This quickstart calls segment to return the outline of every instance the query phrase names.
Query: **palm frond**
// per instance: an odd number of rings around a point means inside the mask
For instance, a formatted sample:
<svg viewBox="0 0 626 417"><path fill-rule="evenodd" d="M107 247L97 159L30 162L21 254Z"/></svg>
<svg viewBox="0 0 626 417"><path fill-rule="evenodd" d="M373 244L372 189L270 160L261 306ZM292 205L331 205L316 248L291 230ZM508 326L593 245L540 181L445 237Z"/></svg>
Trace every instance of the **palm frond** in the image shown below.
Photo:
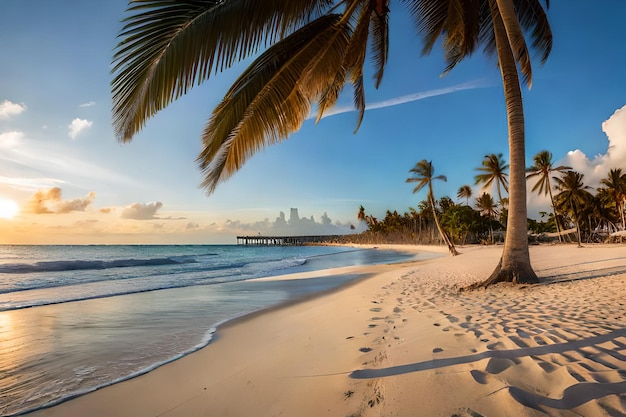
<svg viewBox="0 0 626 417"><path fill-rule="evenodd" d="M373 12L371 2L365 2L361 8L354 32L347 49L344 65L348 71L353 88L353 102L357 111L357 123L354 132L356 132L360 126L364 115L366 102L365 101L365 93L363 79L363 68L367 52L367 44L369 36L369 27L370 17Z"/></svg>
<svg viewBox="0 0 626 417"><path fill-rule="evenodd" d="M375 81L375 88L378 88L383 78L384 72L388 57L389 49L389 34L388 15L389 11L388 4L389 0L377 0L377 6L371 16L371 24L370 24L372 39L372 59L375 69L374 79Z"/></svg>
<svg viewBox="0 0 626 417"><path fill-rule="evenodd" d="M529 32L533 42L531 47L540 53L540 64L545 63L551 51L553 38L551 30L546 13L539 0L514 0L515 6L520 24L524 30ZM546 0L546 9L549 8L549 1Z"/></svg>
<svg viewBox="0 0 626 417"><path fill-rule="evenodd" d="M344 52L350 37L350 27L346 24L339 24L342 15L324 15L274 45L256 59L234 84L214 112L203 134L203 150L198 158L199 165L205 175L202 185L211 193L219 182L224 181L240 168L249 157L266 146L279 142L298 129L310 112L311 105L332 81L335 75L334 69L342 65Z"/></svg>
<svg viewBox="0 0 626 417"><path fill-rule="evenodd" d="M124 20L125 24L119 36L120 40L113 57L113 121L116 135L122 141L129 141L144 125L146 120L197 84L209 78L210 74L228 68L235 62L257 52L264 42L272 42L310 19L316 17L335 2L331 0L269 0L261 3L256 0L139 0L131 3L128 12L134 13Z"/></svg>
<svg viewBox="0 0 626 417"><path fill-rule="evenodd" d="M447 16L448 6L445 1L433 0L406 0L410 15L413 19L418 35L422 36L424 40L424 45L422 49L422 54L426 55L430 53L440 35L442 34Z"/></svg>

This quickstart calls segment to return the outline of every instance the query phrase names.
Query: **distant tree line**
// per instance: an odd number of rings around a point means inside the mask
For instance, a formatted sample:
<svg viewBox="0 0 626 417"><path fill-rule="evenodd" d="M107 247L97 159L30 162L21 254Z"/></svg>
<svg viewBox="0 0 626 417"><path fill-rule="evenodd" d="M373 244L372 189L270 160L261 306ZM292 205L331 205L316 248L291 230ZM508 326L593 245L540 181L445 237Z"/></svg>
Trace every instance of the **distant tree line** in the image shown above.
<svg viewBox="0 0 626 417"><path fill-rule="evenodd" d="M475 185L483 184L482 194L474 196L470 185L462 185L457 191L457 203L447 195L435 200L432 185L434 179L447 181L444 175L434 176L434 168L431 162L422 159L410 172L414 175L406 181L417 184L413 191L418 192L424 188L428 190L427 199L419 202L416 208L410 207L402 213L389 210L381 220L366 212L363 206L359 207L357 218L368 226L365 232L345 238L352 243L369 243L446 244L453 255L455 254L454 244L494 244L505 241L508 208L508 198L503 196L502 191L508 192L508 166L502 158L502 154L491 154L485 156L475 178ZM583 182L584 175L567 166L553 166L551 153L544 150L533 157L533 165L527 169L527 180L535 180L532 191L549 198L552 212L540 212L542 220L527 219L528 236L531 242L549 241L570 242L609 242L611 233L626 230L625 212L626 196L626 173L620 168L612 168L600 182L600 187L594 190ZM484 189L491 187L497 191L498 201Z"/></svg>

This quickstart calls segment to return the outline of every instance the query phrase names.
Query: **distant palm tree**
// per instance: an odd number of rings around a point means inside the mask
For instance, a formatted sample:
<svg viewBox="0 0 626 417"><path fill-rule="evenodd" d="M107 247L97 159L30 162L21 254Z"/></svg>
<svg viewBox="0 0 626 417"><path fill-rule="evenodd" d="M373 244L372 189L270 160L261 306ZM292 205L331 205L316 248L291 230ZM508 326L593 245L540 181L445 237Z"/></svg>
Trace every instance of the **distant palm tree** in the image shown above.
<svg viewBox="0 0 626 417"><path fill-rule="evenodd" d="M465 198L466 200L466 205L469 205L469 200L472 196L473 192L471 187L468 185L464 185L460 187L459 188L457 192L457 198L462 199L460 198Z"/></svg>
<svg viewBox="0 0 626 417"><path fill-rule="evenodd" d="M489 154L484 157L481 167L477 168L476 170L482 173L475 176L475 185L482 184L484 189L494 186L497 191L499 201L502 201L501 187L508 193L508 175L505 171L510 167L502 158L502 153L498 154Z"/></svg>
<svg viewBox="0 0 626 417"><path fill-rule="evenodd" d="M115 133L120 141L129 142L151 117L197 85L238 62L256 56L254 60L235 82L215 109L202 135L202 149L197 159L204 176L202 185L209 193L243 166L247 159L267 146L280 142L299 129L316 104L318 120L333 106L346 83L352 82L358 127L365 109L364 65L369 50L372 59L376 87L381 82L388 56L388 17L391 5L389 0L271 0L197 0L191 1L146 0L131 2L113 59L113 121ZM475 0L471 1L429 0L405 0L393 2L406 5L424 41L423 53L428 55L436 44L443 47L448 71L479 48L496 57L502 80L507 114L511 171L511 200L506 239L501 261L485 284L501 281L533 282L538 279L531 268L526 230L525 146L523 104L519 76L529 87L533 81L529 48L538 50L542 64L551 52L552 35L542 0ZM525 34L533 41L529 47Z"/></svg>
<svg viewBox="0 0 626 417"><path fill-rule="evenodd" d="M434 176L434 168L431 161L421 160L409 171L415 175L406 180L407 183L417 183L413 190L413 193L418 192L426 186L428 190L427 197L431 207L436 226L443 240L446 244L451 254L454 256L459 254L456 250L454 244L444 231L442 228L438 218L433 191L432 182L434 180L439 180L448 181L444 175Z"/></svg>
<svg viewBox="0 0 626 417"><path fill-rule="evenodd" d="M370 229L375 226L378 222L376 218L370 215L366 214L364 207L360 204L359 210L357 214L357 219L360 221L364 221L367 225L369 229Z"/></svg>
<svg viewBox="0 0 626 417"><path fill-rule="evenodd" d="M540 195L549 195L551 206L553 210L559 241L562 242L561 230L558 222L556 210L550 182L550 177L553 172L561 173L573 169L568 166L563 166L553 167L552 158L552 154L546 150L542 150L533 157L533 165L527 169L526 179L537 178L536 182L532 189L533 192L537 192Z"/></svg>
<svg viewBox="0 0 626 417"><path fill-rule="evenodd" d="M620 220L618 215L613 206L614 202L613 196L609 194L605 188L598 188L591 205L589 212L590 216L595 222L596 227L592 234L597 234L597 237L602 236L602 232L609 234L620 229L616 225Z"/></svg>
<svg viewBox="0 0 626 417"><path fill-rule="evenodd" d="M554 177L556 183L556 188L559 192L555 197L556 208L565 212L569 212L576 225L578 241L578 247L582 246L582 242L580 222L582 218L581 214L586 204L593 198L592 194L588 191L591 187L584 185L582 180L584 175L575 171L567 171L560 177Z"/></svg>
<svg viewBox="0 0 626 417"><path fill-rule="evenodd" d="M612 168L609 172L606 178L601 179L600 182L604 187L605 192L612 197L614 203L618 218L620 218L622 223L622 230L626 230L625 214L624 205L626 201L626 173L623 173L621 168Z"/></svg>
<svg viewBox="0 0 626 417"><path fill-rule="evenodd" d="M491 243L494 243L493 233L492 220L496 218L499 213L497 209L498 205L490 194L485 191L481 196L475 199L475 207L479 210L481 214L487 216L489 220L490 236Z"/></svg>

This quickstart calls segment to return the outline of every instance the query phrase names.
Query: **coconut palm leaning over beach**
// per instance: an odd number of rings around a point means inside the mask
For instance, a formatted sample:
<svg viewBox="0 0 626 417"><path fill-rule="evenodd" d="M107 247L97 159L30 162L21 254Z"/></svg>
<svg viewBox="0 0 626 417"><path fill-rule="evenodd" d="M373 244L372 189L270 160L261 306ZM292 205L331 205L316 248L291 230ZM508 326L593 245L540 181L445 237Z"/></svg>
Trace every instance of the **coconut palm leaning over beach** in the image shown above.
<svg viewBox="0 0 626 417"><path fill-rule="evenodd" d="M459 254L450 238L442 228L438 218L435 202L432 184L432 180L437 180L448 181L444 175L434 176L434 168L431 161L421 160L409 171L414 175L406 180L407 183L417 183L412 192L415 193L427 186L427 199L430 205L435 223L439 233L442 239L447 246L451 254L454 256Z"/></svg>
<svg viewBox="0 0 626 417"><path fill-rule="evenodd" d="M197 160L204 175L203 186L209 193L241 167L249 157L266 146L280 142L299 129L315 103L318 107L317 120L334 104L347 81L353 85L354 102L358 112L357 130L365 109L363 66L369 50L374 67L375 87L382 81L388 52L388 28L389 0L139 0L131 3L113 60L113 125L119 141L130 141L152 116L193 87L237 62L255 55L260 54L235 82L213 113L202 135L203 148ZM523 31L528 31L544 62L551 48L551 32L540 0L397 0L393 5L406 4L425 43L423 53L429 53L441 35L448 70L483 45L488 53L497 55L504 86L508 117L512 192L506 239L502 259L488 282L504 280L522 282L536 280L528 254L524 173L524 120L517 64L525 81L530 85L532 74L529 54Z"/></svg>

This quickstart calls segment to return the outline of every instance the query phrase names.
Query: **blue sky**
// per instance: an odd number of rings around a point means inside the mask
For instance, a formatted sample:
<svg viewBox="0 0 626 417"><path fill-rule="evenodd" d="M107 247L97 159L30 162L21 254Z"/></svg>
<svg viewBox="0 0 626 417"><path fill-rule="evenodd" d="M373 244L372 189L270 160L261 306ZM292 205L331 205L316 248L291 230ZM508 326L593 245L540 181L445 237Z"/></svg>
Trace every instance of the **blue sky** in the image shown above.
<svg viewBox="0 0 626 417"><path fill-rule="evenodd" d="M371 214L382 218L386 210L407 211L426 196L412 193L412 185L405 182L411 168L421 159L432 160L436 173L446 175L448 181L435 184L435 195L455 198L459 186L472 183L484 154L501 152L508 161L506 119L500 76L495 61L479 53L441 78L444 63L437 47L429 57L420 57L421 45L402 7L392 1L390 57L384 79L377 91L370 82L365 88L369 109L358 132L354 134L356 113L339 111L350 106L351 91L348 87L335 113L317 123L307 119L301 130L279 145L271 147L251 158L243 168L209 197L198 187L202 179L194 161L200 150L200 134L211 113L242 67L217 75L156 115L130 144L118 144L111 128L110 63L127 5L126 1L113 0L105 2L29 0L3 0L0 4L0 172L0 208L15 203L21 208L17 214L0 219L0 243L235 243L237 234L343 232L349 224L357 224L356 215L360 204ZM573 166L583 174L591 187L613 167L626 167L626 1L605 0L600 7L590 7L587 1L552 2L548 13L554 36L553 52L544 67L535 62L532 90L524 89L527 161L542 148L552 151L555 161ZM291 208L298 208L301 221L285 225L274 222L282 210L289 221ZM546 208L543 200L529 194L529 217Z"/></svg>

